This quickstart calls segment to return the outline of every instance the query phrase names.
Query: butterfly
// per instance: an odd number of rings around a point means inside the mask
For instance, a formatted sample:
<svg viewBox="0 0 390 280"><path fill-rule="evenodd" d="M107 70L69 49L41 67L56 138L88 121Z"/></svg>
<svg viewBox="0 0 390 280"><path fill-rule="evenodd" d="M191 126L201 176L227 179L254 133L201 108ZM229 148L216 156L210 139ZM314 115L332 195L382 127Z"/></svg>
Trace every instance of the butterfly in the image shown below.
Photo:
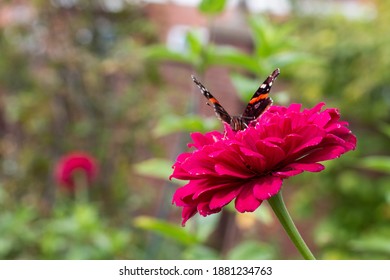
<svg viewBox="0 0 390 280"><path fill-rule="evenodd" d="M271 106L273 102L269 95L273 83L277 77L280 73L280 69L278 67L269 75L256 91L250 100L244 111L242 115L236 116L231 116L222 106L219 102L205 87L202 83L200 83L192 74L192 78L194 82L199 88L201 92L208 100L207 104L213 108L218 119L229 124L233 130L237 131L246 129L248 127L249 123L255 120Z"/></svg>

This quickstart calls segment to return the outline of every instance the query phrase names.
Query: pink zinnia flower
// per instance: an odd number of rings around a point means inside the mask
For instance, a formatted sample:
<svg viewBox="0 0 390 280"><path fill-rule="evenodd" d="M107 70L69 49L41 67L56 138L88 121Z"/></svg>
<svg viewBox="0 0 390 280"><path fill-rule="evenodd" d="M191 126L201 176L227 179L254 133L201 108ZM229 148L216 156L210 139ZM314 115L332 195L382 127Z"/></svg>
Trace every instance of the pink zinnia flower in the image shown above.
<svg viewBox="0 0 390 280"><path fill-rule="evenodd" d="M257 209L263 201L268 199L279 192L284 179L297 175L305 171L314 172L322 171L325 167L318 162L336 158L348 151L355 149L356 145L356 138L347 127L349 123L340 121L339 111L335 108L323 110L324 103L320 103L313 108L301 110L301 104L292 104L288 108L280 106L273 106L243 131L233 131L229 125L225 124L225 132L194 133L191 135L193 142L189 146L194 147L196 151L180 154L173 166L174 170L171 177L189 181L186 185L177 189L173 197L173 203L182 208L182 225L197 212L204 216L218 212L235 198L235 208L240 212L251 212Z"/></svg>
<svg viewBox="0 0 390 280"><path fill-rule="evenodd" d="M98 170L98 166L95 158L88 154L84 152L73 152L66 155L61 158L56 165L55 170L55 179L57 183L71 191L74 191L75 187L74 176L75 172L84 172L88 185L96 178Z"/></svg>

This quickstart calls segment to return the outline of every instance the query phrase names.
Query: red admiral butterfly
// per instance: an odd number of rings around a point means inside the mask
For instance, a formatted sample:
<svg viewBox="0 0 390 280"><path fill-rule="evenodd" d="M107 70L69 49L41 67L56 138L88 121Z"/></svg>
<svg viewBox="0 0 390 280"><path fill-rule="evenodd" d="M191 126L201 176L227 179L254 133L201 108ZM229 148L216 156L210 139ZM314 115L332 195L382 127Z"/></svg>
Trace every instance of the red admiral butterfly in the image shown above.
<svg viewBox="0 0 390 280"><path fill-rule="evenodd" d="M268 95L271 89L272 85L274 81L280 73L279 67L272 72L257 90L252 97L247 105L243 114L239 116L230 116L225 109L221 106L219 102L193 75L192 78L197 85L203 94L209 101L208 105L213 107L218 119L227 123L231 126L234 131L243 130L248 127L248 125L251 121L255 120L271 106L273 101Z"/></svg>

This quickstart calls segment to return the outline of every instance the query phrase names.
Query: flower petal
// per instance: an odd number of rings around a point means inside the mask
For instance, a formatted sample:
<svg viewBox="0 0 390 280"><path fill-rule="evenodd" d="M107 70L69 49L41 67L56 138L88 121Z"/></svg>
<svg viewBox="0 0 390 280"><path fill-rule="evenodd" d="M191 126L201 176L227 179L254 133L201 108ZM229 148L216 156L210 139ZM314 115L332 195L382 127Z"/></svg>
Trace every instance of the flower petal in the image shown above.
<svg viewBox="0 0 390 280"><path fill-rule="evenodd" d="M225 189L213 195L210 201L209 207L211 208L209 209L216 209L221 208L229 203L236 197L240 190L240 188L231 188L229 189Z"/></svg>
<svg viewBox="0 0 390 280"><path fill-rule="evenodd" d="M197 208L195 207L183 207L182 214L182 226L185 226L186 222L193 216L197 213Z"/></svg>
<svg viewBox="0 0 390 280"><path fill-rule="evenodd" d="M222 180L218 180L218 177L208 178L208 180L203 179L201 180L196 180L191 181L194 182L194 186L191 191L192 195L191 199L196 200L200 199L204 200L207 199L211 199L215 193L222 192L227 189L236 188L243 184L241 180L234 180L228 179Z"/></svg>
<svg viewBox="0 0 390 280"><path fill-rule="evenodd" d="M320 149L312 151L308 154L300 159L299 158L299 162L304 163L316 162L328 160L340 157L340 155L344 153L347 150L343 147L339 146L333 146L329 145L331 146L324 147Z"/></svg>
<svg viewBox="0 0 390 280"><path fill-rule="evenodd" d="M272 173L272 175L280 177L284 179L290 177L295 176L303 172L303 170L291 168L285 167L287 168L284 168L280 171Z"/></svg>
<svg viewBox="0 0 390 280"><path fill-rule="evenodd" d="M250 171L259 173L259 174L263 173L267 171L267 162L265 157L259 153L253 151L249 149L247 149L243 147L244 148L240 148L240 150L243 162L245 163L247 167Z"/></svg>
<svg viewBox="0 0 390 280"><path fill-rule="evenodd" d="M193 155L193 156L182 163L181 166L189 175L200 176L200 175L211 174L215 173L214 167L215 163L211 158L207 157L207 154L205 154L198 152L200 153L194 154Z"/></svg>
<svg viewBox="0 0 390 280"><path fill-rule="evenodd" d="M215 171L218 175L225 176L227 176L239 178L249 178L253 176L253 175L248 169L242 159L242 157L238 157L236 153L231 151L232 150L228 149L221 153L218 158L214 158L216 163L214 167Z"/></svg>
<svg viewBox="0 0 390 280"><path fill-rule="evenodd" d="M322 171L325 167L321 164L317 163L300 163L296 162L298 163L293 163L288 165L280 171L273 173L273 175L279 176L283 178L294 176L303 172L304 171L314 172L318 172Z"/></svg>
<svg viewBox="0 0 390 280"><path fill-rule="evenodd" d="M246 184L243 185L240 189L240 191L235 201L235 207L238 211L242 213L245 212L252 212L258 208L261 204L262 200L257 199L253 194L253 189L254 183L255 182L251 181Z"/></svg>
<svg viewBox="0 0 390 280"><path fill-rule="evenodd" d="M221 208L210 209L209 204L207 201L203 201L205 202L200 202L197 207L197 211L198 211L200 215L205 216L207 216L211 214L217 213L221 211Z"/></svg>
<svg viewBox="0 0 390 280"><path fill-rule="evenodd" d="M282 178L274 176L268 176L262 178L255 181L254 188L253 187L254 192L253 193L256 198L260 200L264 200L268 199L279 192L281 188L283 180Z"/></svg>
<svg viewBox="0 0 390 280"><path fill-rule="evenodd" d="M189 145L195 148L194 152L184 153L177 158L171 178L190 180L187 184L177 189L173 197L173 203L183 208L183 224L197 212L204 216L219 212L226 205L235 199L235 207L240 212L253 211L258 208L262 201L268 199L279 192L284 179L306 171L311 172L318 172L324 169L323 165L318 162L335 158L346 152L356 148L356 138L348 128L348 123L340 120L340 115L337 109L331 109L321 110L325 103L321 103L310 109L301 110L301 104L292 104L288 108L280 106L272 106L244 130L234 131L229 124L224 123L225 133L215 131L204 134L198 133L191 134L193 143Z"/></svg>
<svg viewBox="0 0 390 280"><path fill-rule="evenodd" d="M285 157L286 156L282 148L276 145L260 140L256 143L257 150L259 154L263 155L266 159L268 169L272 169L275 165L282 161Z"/></svg>

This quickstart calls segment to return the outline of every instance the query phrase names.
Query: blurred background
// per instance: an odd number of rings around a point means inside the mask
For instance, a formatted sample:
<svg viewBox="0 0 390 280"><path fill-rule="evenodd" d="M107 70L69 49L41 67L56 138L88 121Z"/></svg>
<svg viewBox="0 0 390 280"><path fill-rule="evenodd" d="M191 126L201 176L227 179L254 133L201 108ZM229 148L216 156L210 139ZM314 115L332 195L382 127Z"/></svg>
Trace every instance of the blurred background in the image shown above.
<svg viewBox="0 0 390 280"><path fill-rule="evenodd" d="M370 0L307 1L303 0L180 1L82 0L12 0L0 2L0 259L302 259L265 202L255 213L238 214L230 206L221 213L206 218L196 216L181 228L181 209L171 204L173 191L186 182L169 182L171 167L177 155L186 150L190 132L223 129L213 112L192 82L190 75L195 74L222 103L231 114L240 114L249 98L269 73L277 67L282 71L271 92L275 105L301 103L307 108L325 100L327 107L337 107L359 140L357 150L325 164L327 169L319 174L307 173L285 181L283 190L287 206L305 240L318 259L390 259L390 251L390 2ZM64 156L77 151L92 157L93 175L68 186L58 169Z"/></svg>

